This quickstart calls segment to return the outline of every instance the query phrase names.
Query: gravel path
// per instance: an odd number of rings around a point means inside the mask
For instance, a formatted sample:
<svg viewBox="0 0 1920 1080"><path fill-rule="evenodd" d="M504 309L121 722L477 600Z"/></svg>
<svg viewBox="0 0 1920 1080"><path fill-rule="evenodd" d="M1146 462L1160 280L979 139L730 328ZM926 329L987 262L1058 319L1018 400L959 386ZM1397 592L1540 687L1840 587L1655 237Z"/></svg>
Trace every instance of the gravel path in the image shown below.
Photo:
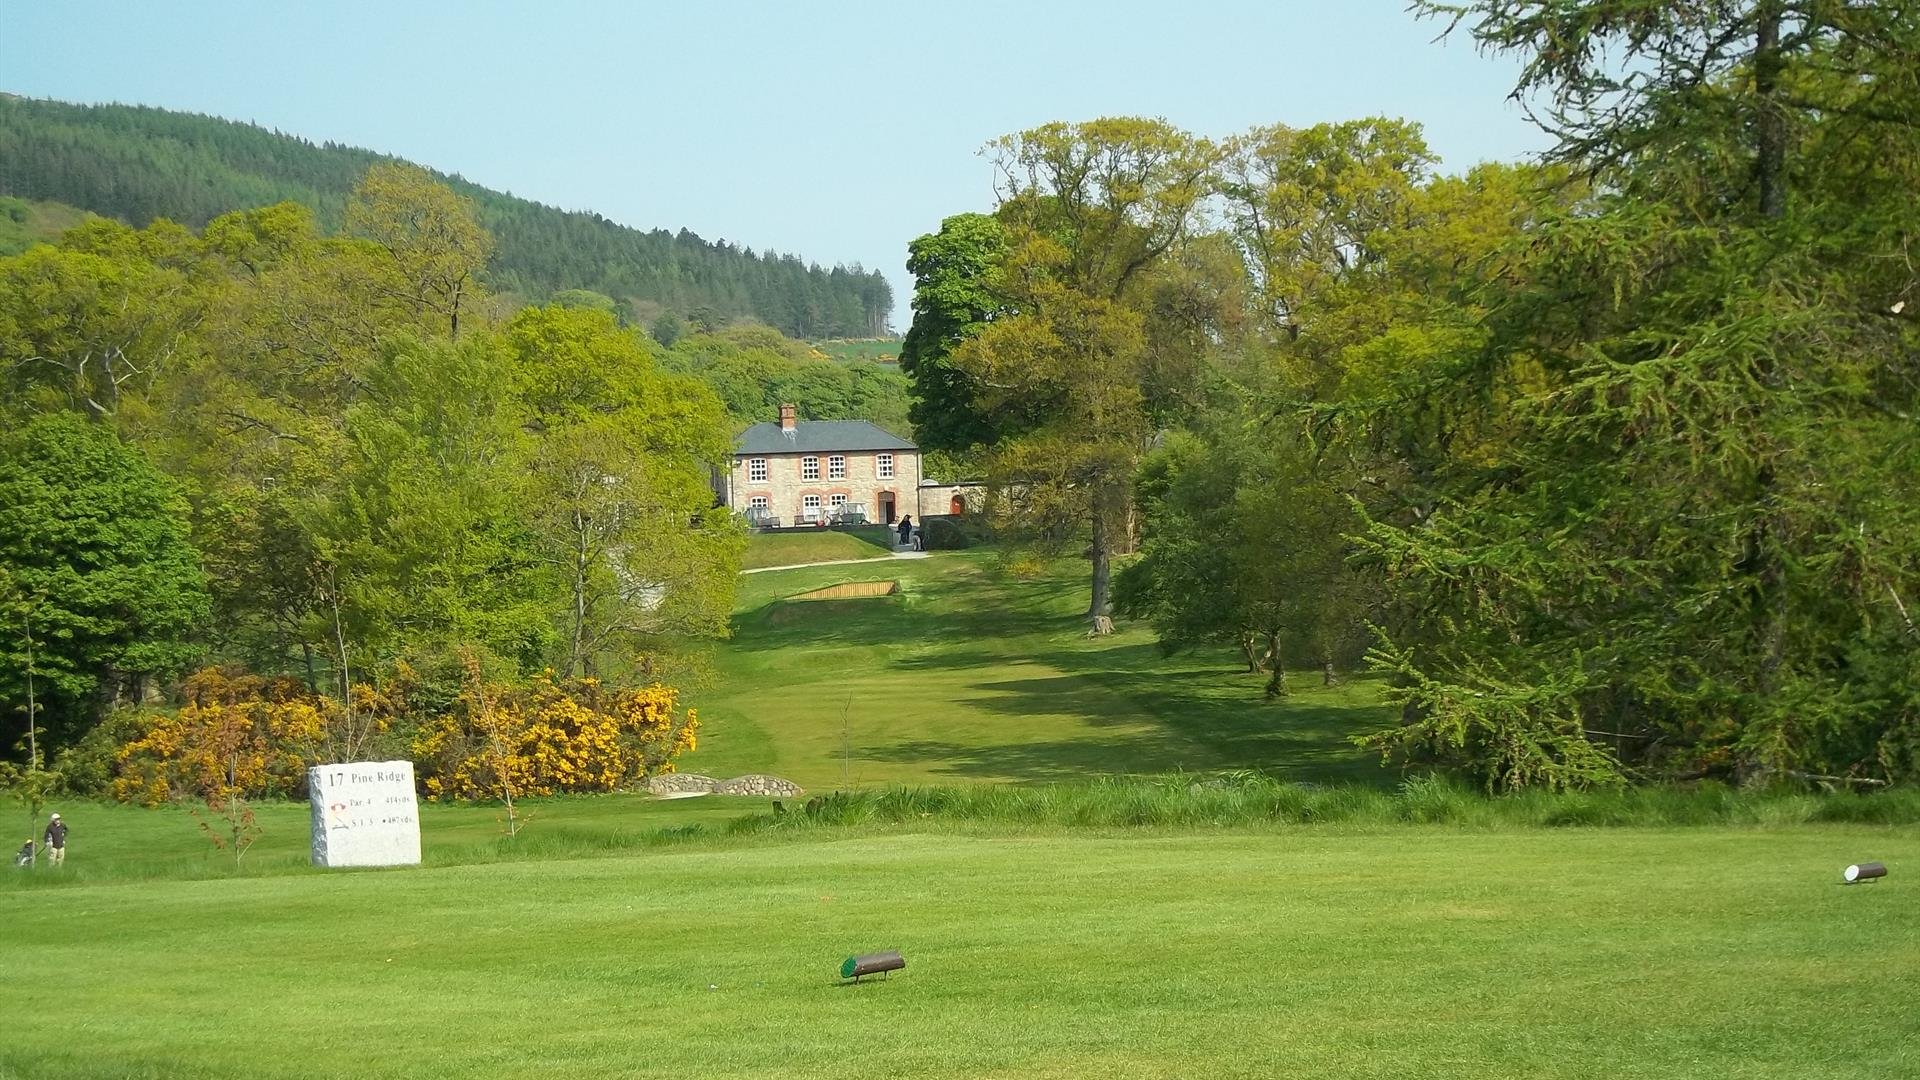
<svg viewBox="0 0 1920 1080"><path fill-rule="evenodd" d="M880 556L871 558L834 560L812 563L764 567L741 570L740 574L749 574L807 568L811 567L875 563L892 559L920 559L929 557L932 553L923 551L896 551L890 556Z"/></svg>

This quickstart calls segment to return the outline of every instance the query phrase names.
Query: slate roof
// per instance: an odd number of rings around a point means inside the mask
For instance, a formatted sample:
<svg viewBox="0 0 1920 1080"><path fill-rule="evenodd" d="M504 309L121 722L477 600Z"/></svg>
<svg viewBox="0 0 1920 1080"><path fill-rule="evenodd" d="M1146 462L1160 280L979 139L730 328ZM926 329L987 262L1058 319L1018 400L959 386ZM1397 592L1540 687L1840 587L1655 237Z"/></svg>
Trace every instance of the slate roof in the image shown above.
<svg viewBox="0 0 1920 1080"><path fill-rule="evenodd" d="M798 421L792 434L783 432L778 423L766 422L747 427L736 439L735 455L760 455L877 450L918 450L915 444L888 433L866 420L846 421Z"/></svg>

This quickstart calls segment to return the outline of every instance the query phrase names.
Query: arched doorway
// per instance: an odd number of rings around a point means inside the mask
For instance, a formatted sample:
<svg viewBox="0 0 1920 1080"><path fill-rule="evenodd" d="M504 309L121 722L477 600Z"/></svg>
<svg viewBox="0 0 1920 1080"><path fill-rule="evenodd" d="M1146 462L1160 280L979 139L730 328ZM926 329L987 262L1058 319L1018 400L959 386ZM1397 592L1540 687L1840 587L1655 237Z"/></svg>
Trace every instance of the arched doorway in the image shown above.
<svg viewBox="0 0 1920 1080"><path fill-rule="evenodd" d="M952 496L950 504L950 514L954 516L959 516L965 514L967 508L965 496L957 493Z"/></svg>
<svg viewBox="0 0 1920 1080"><path fill-rule="evenodd" d="M895 497L893 492L884 491L877 494L879 520L888 525L893 525L896 521Z"/></svg>

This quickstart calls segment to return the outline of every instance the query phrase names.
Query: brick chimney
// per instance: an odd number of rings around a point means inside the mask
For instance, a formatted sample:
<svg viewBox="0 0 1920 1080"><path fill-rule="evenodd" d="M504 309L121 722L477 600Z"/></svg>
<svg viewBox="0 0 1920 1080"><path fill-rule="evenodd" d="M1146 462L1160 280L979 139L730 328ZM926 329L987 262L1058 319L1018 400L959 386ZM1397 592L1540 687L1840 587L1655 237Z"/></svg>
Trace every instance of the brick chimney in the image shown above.
<svg viewBox="0 0 1920 1080"><path fill-rule="evenodd" d="M791 433L795 430L796 420L796 407L792 404L781 404L780 409L780 426L783 432Z"/></svg>

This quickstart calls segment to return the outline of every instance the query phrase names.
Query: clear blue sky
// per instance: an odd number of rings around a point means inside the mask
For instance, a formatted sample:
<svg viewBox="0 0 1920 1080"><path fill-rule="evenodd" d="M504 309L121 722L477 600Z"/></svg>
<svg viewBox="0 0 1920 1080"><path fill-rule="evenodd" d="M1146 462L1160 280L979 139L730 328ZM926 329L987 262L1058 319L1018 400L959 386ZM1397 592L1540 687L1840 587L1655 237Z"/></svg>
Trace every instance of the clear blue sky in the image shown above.
<svg viewBox="0 0 1920 1080"><path fill-rule="evenodd" d="M1048 121L1149 114L1215 137L1267 122L1295 125L1381 114L1418 120L1448 170L1522 157L1547 145L1506 100L1515 65L1478 55L1463 38L1436 44L1439 24L1412 20L1398 0L1097 0L946 3L577 2L197 2L14 0L0 16L0 90L80 102L124 102L203 112L398 155L523 196L642 227L690 228L708 238L885 270L896 287L896 326L903 329L911 285L903 266L906 243L952 213L989 207L991 172L976 152L988 139Z"/></svg>

